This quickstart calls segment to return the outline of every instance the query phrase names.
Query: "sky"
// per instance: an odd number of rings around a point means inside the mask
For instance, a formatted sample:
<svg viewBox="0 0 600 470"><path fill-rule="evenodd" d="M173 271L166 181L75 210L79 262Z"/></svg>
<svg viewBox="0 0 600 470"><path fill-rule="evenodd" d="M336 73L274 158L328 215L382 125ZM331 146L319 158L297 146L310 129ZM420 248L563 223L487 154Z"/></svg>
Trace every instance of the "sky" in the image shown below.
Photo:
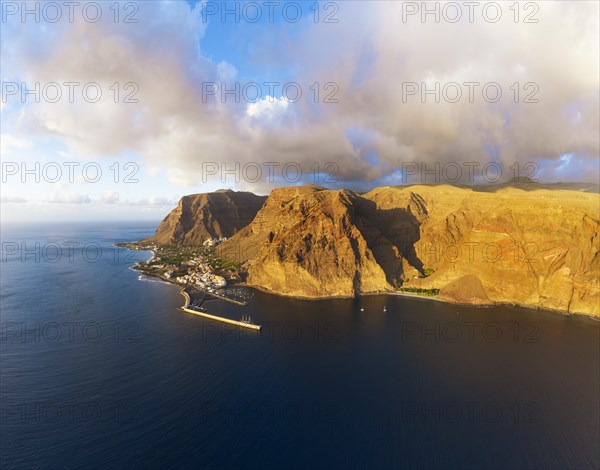
<svg viewBox="0 0 600 470"><path fill-rule="evenodd" d="M1 2L1 60L0 159L2 166L0 211L2 223L32 221L161 220L183 195L225 188L267 194L277 186L308 184L365 191L377 186L416 183L496 183L520 176L544 182L598 182L600 157L599 116L599 3L595 1L555 2L467 2L317 1L232 2L210 1L78 2Z"/></svg>

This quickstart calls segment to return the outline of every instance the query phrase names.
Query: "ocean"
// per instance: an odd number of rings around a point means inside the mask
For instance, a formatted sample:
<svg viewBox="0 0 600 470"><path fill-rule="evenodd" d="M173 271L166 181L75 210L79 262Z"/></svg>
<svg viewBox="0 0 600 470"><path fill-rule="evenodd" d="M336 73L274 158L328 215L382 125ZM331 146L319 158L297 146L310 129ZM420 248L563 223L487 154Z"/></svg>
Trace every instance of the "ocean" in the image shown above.
<svg viewBox="0 0 600 470"><path fill-rule="evenodd" d="M130 265L150 257L151 252L133 252L114 247L114 242L138 240L154 232L156 223L70 224L2 226L0 365L0 465L3 469L38 468L456 468L600 468L600 322L587 318L505 306L490 308L459 307L429 300L379 295L353 299L306 301L283 298L248 289L249 306L241 307L214 300L206 303L207 312L236 319L248 313L263 329L257 332L208 320L177 310L184 303L176 286L141 276Z"/></svg>

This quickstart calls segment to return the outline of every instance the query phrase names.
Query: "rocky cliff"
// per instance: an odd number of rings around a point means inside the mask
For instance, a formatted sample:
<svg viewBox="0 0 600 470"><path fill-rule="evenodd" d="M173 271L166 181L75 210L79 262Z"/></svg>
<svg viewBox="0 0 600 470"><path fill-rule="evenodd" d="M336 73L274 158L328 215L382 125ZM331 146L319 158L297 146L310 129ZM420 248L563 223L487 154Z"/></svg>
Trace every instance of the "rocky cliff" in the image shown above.
<svg viewBox="0 0 600 470"><path fill-rule="evenodd" d="M185 196L179 201L178 205L160 224L155 234L144 241L165 244L200 245L208 238L230 237L249 224L253 219L266 200L266 196L258 196L248 192L236 192L228 190L222 190L212 193L207 193Z"/></svg>
<svg viewBox="0 0 600 470"><path fill-rule="evenodd" d="M600 316L600 292L598 279L600 270L600 195L568 190L498 188L484 191L446 186L384 187L362 194L347 190L329 190L316 186L275 189L259 210L236 220L239 230L219 248L222 256L242 262L246 268L248 284L284 295L314 298L334 296L353 296L361 293L397 291L399 287L440 290L439 298L453 302L476 304L506 303ZM201 210L201 219L194 218L198 212L177 208L162 224L170 240L192 242L198 237L187 235L199 230L185 230L190 225L216 226L206 222L217 218L215 204L208 219ZM186 224L176 220L179 213L188 213Z"/></svg>
<svg viewBox="0 0 600 470"><path fill-rule="evenodd" d="M413 189L422 196L429 211L428 220L420 227L420 238L415 244L415 254L432 274L426 278L412 279L407 285L423 288L439 288L441 297L459 302L484 304L499 302L588 314L600 316L599 278L600 274L600 195L581 192L540 190L525 192L521 190L509 188L493 193L479 193L448 187L442 188L421 187Z"/></svg>

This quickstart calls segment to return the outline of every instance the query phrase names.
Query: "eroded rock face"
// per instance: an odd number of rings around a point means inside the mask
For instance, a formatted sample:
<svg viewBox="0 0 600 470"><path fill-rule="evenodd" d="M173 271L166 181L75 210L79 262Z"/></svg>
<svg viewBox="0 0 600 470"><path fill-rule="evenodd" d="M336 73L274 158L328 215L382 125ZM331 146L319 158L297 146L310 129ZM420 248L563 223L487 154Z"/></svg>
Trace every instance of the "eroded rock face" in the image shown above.
<svg viewBox="0 0 600 470"><path fill-rule="evenodd" d="M389 261L393 264L399 264L399 254L382 236L375 227L367 224L361 215L358 206L359 196L350 191L333 191L321 190L304 194L280 203L274 214L262 214L266 220L272 220L267 236L254 255L248 262L248 283L260 286L272 291L289 295L312 297L327 296L350 296L362 292L384 291L392 288L382 265ZM368 242L375 237L382 237L378 244ZM381 253L375 253L370 247L378 247Z"/></svg>
<svg viewBox="0 0 600 470"><path fill-rule="evenodd" d="M449 187L441 189L423 187L418 190L431 209L429 219L421 226L421 238L415 245L417 256L434 273L424 279L414 279L408 284L415 287L443 289L439 297L462 302L464 293L474 288L476 277L490 302L501 302L600 316L599 272L599 195L572 191L523 191L515 189L506 189L493 193L478 193ZM460 289L459 279L465 279L464 288Z"/></svg>
<svg viewBox="0 0 600 470"><path fill-rule="evenodd" d="M487 295L486 291L478 277L472 274L461 277L444 286L441 290L440 295L441 298L463 304L480 305L490 305L491 302Z"/></svg>
<svg viewBox="0 0 600 470"><path fill-rule="evenodd" d="M360 293L394 291L407 279L419 274L419 263L414 254L413 244L418 239L419 225L428 216L420 198L412 193L400 194L394 202L373 200L348 190L333 191L315 186L298 188L285 188L274 190L254 221L221 247L222 256L236 259L246 264L248 283L280 294L314 298L329 296L352 296Z"/></svg>
<svg viewBox="0 0 600 470"><path fill-rule="evenodd" d="M166 244L200 245L208 238L230 237L249 224L254 218L256 214L266 200L266 196L258 196L248 192L237 192L226 190L208 193L185 196L179 201L178 205L160 224L155 234L144 241Z"/></svg>
<svg viewBox="0 0 600 470"><path fill-rule="evenodd" d="M219 248L222 256L242 262L247 270L247 283L279 294L315 298L333 296L351 296L361 293L395 291L400 286L440 290L440 298L461 303L488 304L499 302L600 316L600 296L598 280L600 269L599 194L575 191L542 189L533 191L508 188L482 192L448 186L423 186L379 188L363 195L346 190L334 191L315 186L275 189L266 201L258 198L244 215L237 208L224 217L232 203L213 204L210 197L203 195L208 202L184 201L163 223L156 236L166 235L177 243L201 241L208 235L232 237Z"/></svg>

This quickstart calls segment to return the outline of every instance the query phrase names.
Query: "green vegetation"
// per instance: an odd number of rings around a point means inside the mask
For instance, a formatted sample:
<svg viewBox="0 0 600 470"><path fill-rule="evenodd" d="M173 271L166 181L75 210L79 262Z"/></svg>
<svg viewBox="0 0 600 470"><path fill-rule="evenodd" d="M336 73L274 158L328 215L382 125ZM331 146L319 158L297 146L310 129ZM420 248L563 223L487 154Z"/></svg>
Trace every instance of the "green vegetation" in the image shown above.
<svg viewBox="0 0 600 470"><path fill-rule="evenodd" d="M185 262L202 255L203 259L207 254L207 248L202 247L188 246L158 245L155 255L161 259L160 263L171 264L178 266Z"/></svg>
<svg viewBox="0 0 600 470"><path fill-rule="evenodd" d="M424 276L425 277L427 277L434 273L436 271L432 268L427 268L423 270Z"/></svg>
<svg viewBox="0 0 600 470"><path fill-rule="evenodd" d="M240 269L240 265L237 262L225 259L216 258L211 260L207 260L208 263L212 270L218 272L236 270Z"/></svg>
<svg viewBox="0 0 600 470"><path fill-rule="evenodd" d="M215 247L193 246L163 245L157 245L155 251L155 258L148 267L152 267L152 264L157 264L177 267L173 270L175 276L183 275L187 273L188 268L185 263L199 257L207 264L213 272L217 273L237 272L240 268L239 263L225 258L220 258Z"/></svg>
<svg viewBox="0 0 600 470"><path fill-rule="evenodd" d="M400 288L399 290L402 292L413 293L423 295L432 296L436 296L440 293L440 289L432 289L414 288L408 287L410 288Z"/></svg>

